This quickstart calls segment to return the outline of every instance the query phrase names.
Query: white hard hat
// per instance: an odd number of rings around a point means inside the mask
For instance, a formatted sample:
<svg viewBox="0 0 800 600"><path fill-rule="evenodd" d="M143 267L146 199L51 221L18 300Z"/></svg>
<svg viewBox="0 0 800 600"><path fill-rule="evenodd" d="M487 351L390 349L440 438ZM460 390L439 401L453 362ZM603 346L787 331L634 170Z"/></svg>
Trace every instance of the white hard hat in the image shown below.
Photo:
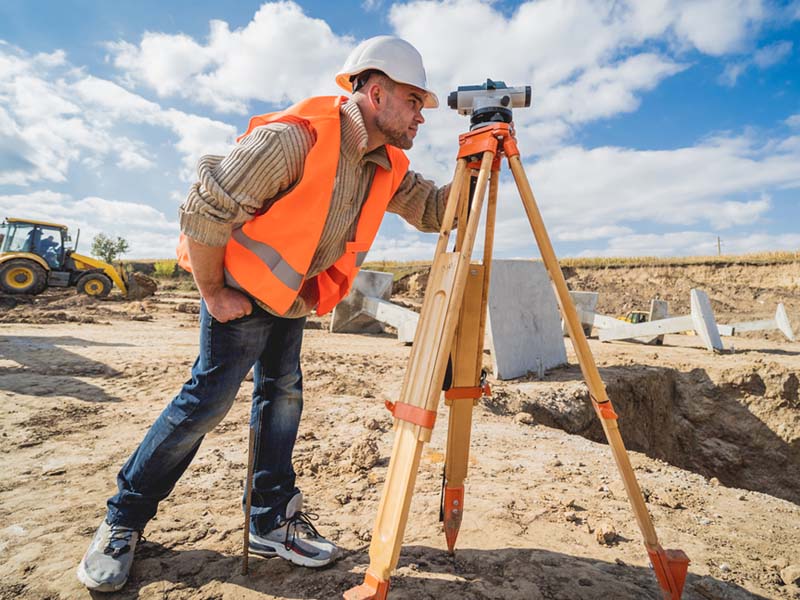
<svg viewBox="0 0 800 600"><path fill-rule="evenodd" d="M406 84L419 88L426 93L424 108L436 108L439 104L436 94L427 88L426 75L421 56L417 50L407 41L393 36L377 36L366 40L361 43L351 52L342 69L336 76L336 83L348 92L353 92L351 78L365 71L374 69L382 72L395 82Z"/></svg>

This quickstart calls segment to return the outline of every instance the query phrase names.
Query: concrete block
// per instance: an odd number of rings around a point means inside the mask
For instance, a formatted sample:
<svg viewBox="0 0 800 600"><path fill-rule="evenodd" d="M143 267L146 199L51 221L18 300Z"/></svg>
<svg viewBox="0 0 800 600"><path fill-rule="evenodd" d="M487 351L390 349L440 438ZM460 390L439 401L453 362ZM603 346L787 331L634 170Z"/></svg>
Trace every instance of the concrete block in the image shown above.
<svg viewBox="0 0 800 600"><path fill-rule="evenodd" d="M496 260L492 262L491 280L488 301L488 311L487 328L494 367L494 377L503 380L522 376L530 372L540 372L568 363L557 302L546 268L541 262L528 260Z"/></svg>
<svg viewBox="0 0 800 600"><path fill-rule="evenodd" d="M668 302L660 299L651 299L650 309L648 317L648 321L651 322L664 319L668 317ZM651 337L636 338L637 340L647 344L655 344L659 345L663 344L664 334Z"/></svg>
<svg viewBox="0 0 800 600"><path fill-rule="evenodd" d="M654 321L666 318L668 317L668 302L664 300L656 299L652 299L650 308L649 317L649 321Z"/></svg>
<svg viewBox="0 0 800 600"><path fill-rule="evenodd" d="M592 326L592 322L587 322L582 316L595 313L596 308L599 296L599 292L570 291L569 293L576 308L578 314L582 321L584 333L587 337L591 335ZM566 323L562 318L562 331L564 336L568 335Z"/></svg>
<svg viewBox="0 0 800 600"><path fill-rule="evenodd" d="M365 302L367 297L382 299L387 301L390 299L393 280L393 274L366 270L361 270L357 275L350 293L334 309L331 322L330 331L336 333L379 333L383 331L383 326L371 315L365 309Z"/></svg>

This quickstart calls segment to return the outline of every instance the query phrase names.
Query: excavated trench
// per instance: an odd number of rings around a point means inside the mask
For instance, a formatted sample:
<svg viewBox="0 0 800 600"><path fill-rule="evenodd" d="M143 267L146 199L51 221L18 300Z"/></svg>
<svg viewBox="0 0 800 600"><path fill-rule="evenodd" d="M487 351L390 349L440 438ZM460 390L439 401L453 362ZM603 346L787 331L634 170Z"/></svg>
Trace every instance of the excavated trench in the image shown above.
<svg viewBox="0 0 800 600"><path fill-rule="evenodd" d="M702 368L684 372L668 368L638 366L609 368L601 371L609 396L619 417L620 428L626 447L710 478L715 477L724 485L762 492L800 504L800 385L797 374L775 364L761 365L749 370L725 371L714 382ZM521 384L499 399L508 411L530 413L537 422L600 442L606 442L602 427L591 406L585 384L572 381L568 383Z"/></svg>

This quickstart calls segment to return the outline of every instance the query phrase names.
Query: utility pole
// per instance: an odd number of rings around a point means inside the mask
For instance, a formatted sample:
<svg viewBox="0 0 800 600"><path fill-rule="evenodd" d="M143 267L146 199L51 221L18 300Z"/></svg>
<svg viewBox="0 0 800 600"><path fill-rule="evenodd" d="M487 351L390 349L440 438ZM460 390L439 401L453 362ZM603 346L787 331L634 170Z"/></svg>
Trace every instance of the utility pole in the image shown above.
<svg viewBox="0 0 800 600"><path fill-rule="evenodd" d="M719 236L717 236L717 242L718 252L718 256L721 256L721 240Z"/></svg>

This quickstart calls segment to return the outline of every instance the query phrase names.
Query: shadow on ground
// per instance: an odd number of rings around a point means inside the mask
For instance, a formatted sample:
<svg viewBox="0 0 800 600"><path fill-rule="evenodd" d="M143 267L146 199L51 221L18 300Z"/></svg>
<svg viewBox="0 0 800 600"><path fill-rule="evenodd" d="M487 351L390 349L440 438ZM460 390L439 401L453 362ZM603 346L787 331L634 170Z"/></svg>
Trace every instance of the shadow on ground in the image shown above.
<svg viewBox="0 0 800 600"><path fill-rule="evenodd" d="M398 567L392 577L391 600L596 600L600 598L619 600L660 600L662 596L651 569L572 556L544 550L509 548L493 550L460 550L453 559L444 550L423 546L411 546L403 549ZM157 583L165 598L222 597L222 590L213 588L222 583L284 599L339 599L344 591L363 582L364 572L369 560L365 550L351 552L333 566L317 571L294 566L281 559L251 558L249 575L240 575L241 559L206 550L176 551L148 541L141 548L129 584L118 594L92 594L97 599L125 600L138 598L143 587ZM765 597L751 593L735 584L707 576L696 576L689 572L683 595L683 600L759 600Z"/></svg>
<svg viewBox="0 0 800 600"><path fill-rule="evenodd" d="M115 402L121 400L100 387L84 380L88 378L107 378L117 376L121 373L102 362L89 359L64 347L77 347L104 346L113 347L130 346L130 344L97 342L70 336L0 336L0 360L15 363L11 365L0 365L0 390L35 396L68 396L88 402Z"/></svg>

